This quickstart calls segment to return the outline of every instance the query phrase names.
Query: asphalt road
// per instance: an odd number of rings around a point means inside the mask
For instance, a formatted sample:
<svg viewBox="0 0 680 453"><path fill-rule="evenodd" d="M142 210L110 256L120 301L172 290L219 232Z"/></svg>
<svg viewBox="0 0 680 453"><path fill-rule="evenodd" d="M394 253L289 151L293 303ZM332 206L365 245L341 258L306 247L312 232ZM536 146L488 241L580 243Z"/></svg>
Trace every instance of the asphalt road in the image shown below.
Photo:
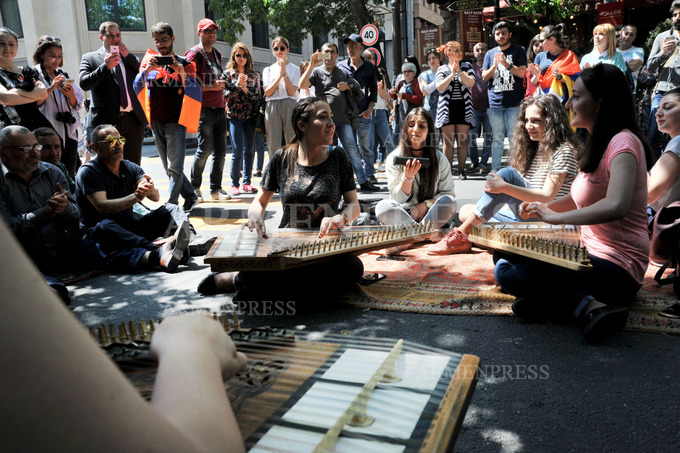
<svg viewBox="0 0 680 453"><path fill-rule="evenodd" d="M276 317L262 309L240 314L244 327L274 325L304 330L378 337L401 338L421 344L476 355L481 359L479 381L456 445L458 452L680 452L678 388L677 380L680 375L680 337L624 331L597 345L585 344L577 327L562 325L529 325L513 317L429 315L359 309L335 303L330 295L321 297L314 306L296 306L294 312ZM71 286L73 311L86 326L137 319L151 319L199 309L217 311L230 308L231 299L228 295L205 297L196 292L197 283L209 272L201 257L194 257L187 268L176 274L152 273L137 275L102 275ZM239 225L252 195L238 200L202 204L192 212L191 219L201 234L214 235ZM142 166L156 181L162 195L167 196L167 181L153 147L145 145ZM455 183L459 204L474 202L482 190L483 178L479 176ZM275 226L278 203L272 203L269 223ZM229 186L230 155L228 154L224 182L225 188ZM188 149L185 167L188 174L194 152ZM381 195L359 193L362 199L387 196L384 189ZM209 164L204 176L204 196L207 192Z"/></svg>

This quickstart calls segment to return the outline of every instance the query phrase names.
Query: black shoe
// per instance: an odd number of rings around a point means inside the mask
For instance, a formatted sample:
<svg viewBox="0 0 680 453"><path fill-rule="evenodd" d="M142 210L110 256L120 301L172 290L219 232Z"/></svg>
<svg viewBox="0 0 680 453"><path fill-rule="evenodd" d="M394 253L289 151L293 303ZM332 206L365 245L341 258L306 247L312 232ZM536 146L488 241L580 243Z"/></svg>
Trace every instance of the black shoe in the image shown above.
<svg viewBox="0 0 680 453"><path fill-rule="evenodd" d="M203 279L202 279L197 288L198 292L205 295L213 295L223 293L223 291L217 288L215 281L215 276L218 272L212 272Z"/></svg>
<svg viewBox="0 0 680 453"><path fill-rule="evenodd" d="M467 176L465 170L460 170L459 173L459 180L467 180Z"/></svg>
<svg viewBox="0 0 680 453"><path fill-rule="evenodd" d="M254 172L253 176L256 177L260 177L262 176L262 172L259 170L258 170Z"/></svg>
<svg viewBox="0 0 680 453"><path fill-rule="evenodd" d="M598 342L610 335L624 328L627 322L629 312L627 308L614 306L604 306L593 309L586 315L584 320L585 324L583 331L586 341L591 342Z"/></svg>
<svg viewBox="0 0 680 453"><path fill-rule="evenodd" d="M60 299L64 302L66 306L69 306L71 301L68 289L62 284L58 284L54 284L48 285L55 294L57 294Z"/></svg>
<svg viewBox="0 0 680 453"><path fill-rule="evenodd" d="M368 182L375 185L380 184L375 176L369 176L367 179Z"/></svg>
<svg viewBox="0 0 680 453"><path fill-rule="evenodd" d="M381 190L379 187L373 184L369 181L367 179L367 181L361 184L360 185L360 189L363 191L367 191L376 192Z"/></svg>
<svg viewBox="0 0 680 453"><path fill-rule="evenodd" d="M675 303L675 304L659 312L659 315L667 318L676 319L680 318L680 303Z"/></svg>

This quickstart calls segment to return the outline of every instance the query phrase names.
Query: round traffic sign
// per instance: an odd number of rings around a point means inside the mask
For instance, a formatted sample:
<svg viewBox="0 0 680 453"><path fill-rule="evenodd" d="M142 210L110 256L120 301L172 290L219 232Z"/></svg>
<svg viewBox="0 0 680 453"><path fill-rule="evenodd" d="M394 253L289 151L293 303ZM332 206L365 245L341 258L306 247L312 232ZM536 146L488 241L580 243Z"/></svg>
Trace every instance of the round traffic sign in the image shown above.
<svg viewBox="0 0 680 453"><path fill-rule="evenodd" d="M378 30L376 26L371 24L366 24L361 30L360 34L364 45L371 46L377 43L379 37L378 34Z"/></svg>

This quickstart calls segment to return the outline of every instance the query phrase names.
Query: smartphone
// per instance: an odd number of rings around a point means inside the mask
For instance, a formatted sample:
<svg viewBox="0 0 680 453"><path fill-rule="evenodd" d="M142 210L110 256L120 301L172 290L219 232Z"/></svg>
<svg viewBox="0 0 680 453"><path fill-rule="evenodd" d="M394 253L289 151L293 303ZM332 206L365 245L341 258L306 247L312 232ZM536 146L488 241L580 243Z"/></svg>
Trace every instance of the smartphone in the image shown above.
<svg viewBox="0 0 680 453"><path fill-rule="evenodd" d="M370 273L365 275L360 279L359 284L364 286L369 285L376 282L386 278L385 274L374 273Z"/></svg>
<svg viewBox="0 0 680 453"><path fill-rule="evenodd" d="M111 45L110 48L110 53L115 54L119 54L119 46L113 45Z"/></svg>
<svg viewBox="0 0 680 453"><path fill-rule="evenodd" d="M406 257L397 255L382 255L375 259L381 261L402 261L406 260Z"/></svg>
<svg viewBox="0 0 680 453"><path fill-rule="evenodd" d="M172 56L156 56L155 58L156 62L159 66L164 66L171 65L175 62Z"/></svg>
<svg viewBox="0 0 680 453"><path fill-rule="evenodd" d="M66 87L68 87L72 85L74 83L74 79L67 79L63 82L63 86Z"/></svg>
<svg viewBox="0 0 680 453"><path fill-rule="evenodd" d="M330 60L331 55L328 53L323 52L319 54L318 59L321 60Z"/></svg>
<svg viewBox="0 0 680 453"><path fill-rule="evenodd" d="M411 160L416 159L421 163L422 168L429 168L430 164L430 162L429 158L412 157L400 156L395 156L395 157L394 161L395 165L406 165L407 161Z"/></svg>

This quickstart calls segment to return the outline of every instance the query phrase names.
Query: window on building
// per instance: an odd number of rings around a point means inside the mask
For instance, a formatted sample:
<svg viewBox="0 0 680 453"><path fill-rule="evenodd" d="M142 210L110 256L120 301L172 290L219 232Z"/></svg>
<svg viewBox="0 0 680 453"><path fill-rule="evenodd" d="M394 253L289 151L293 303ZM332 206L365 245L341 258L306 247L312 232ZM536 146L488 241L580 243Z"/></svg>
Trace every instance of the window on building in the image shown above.
<svg viewBox="0 0 680 453"><path fill-rule="evenodd" d="M118 24L122 31L146 31L145 8L143 0L85 0L87 14L88 30L98 30L101 23L108 21L112 21Z"/></svg>
<svg viewBox="0 0 680 453"><path fill-rule="evenodd" d="M313 36L313 51L320 50L323 45L327 42L329 42L328 35L327 34L323 35Z"/></svg>
<svg viewBox="0 0 680 453"><path fill-rule="evenodd" d="M211 11L209 7L210 1L206 0L204 3L204 10L205 14L204 17L212 20L216 23L218 23L218 20L222 19L223 17L221 14ZM224 31L220 28L218 28L217 40L224 41Z"/></svg>
<svg viewBox="0 0 680 453"><path fill-rule="evenodd" d="M18 4L18 0L0 0L0 13L2 20L2 25L18 34L20 38L23 38L23 32Z"/></svg>
<svg viewBox="0 0 680 453"><path fill-rule="evenodd" d="M267 49L270 47L269 38L269 28L267 22L251 22L252 38L253 46Z"/></svg>

